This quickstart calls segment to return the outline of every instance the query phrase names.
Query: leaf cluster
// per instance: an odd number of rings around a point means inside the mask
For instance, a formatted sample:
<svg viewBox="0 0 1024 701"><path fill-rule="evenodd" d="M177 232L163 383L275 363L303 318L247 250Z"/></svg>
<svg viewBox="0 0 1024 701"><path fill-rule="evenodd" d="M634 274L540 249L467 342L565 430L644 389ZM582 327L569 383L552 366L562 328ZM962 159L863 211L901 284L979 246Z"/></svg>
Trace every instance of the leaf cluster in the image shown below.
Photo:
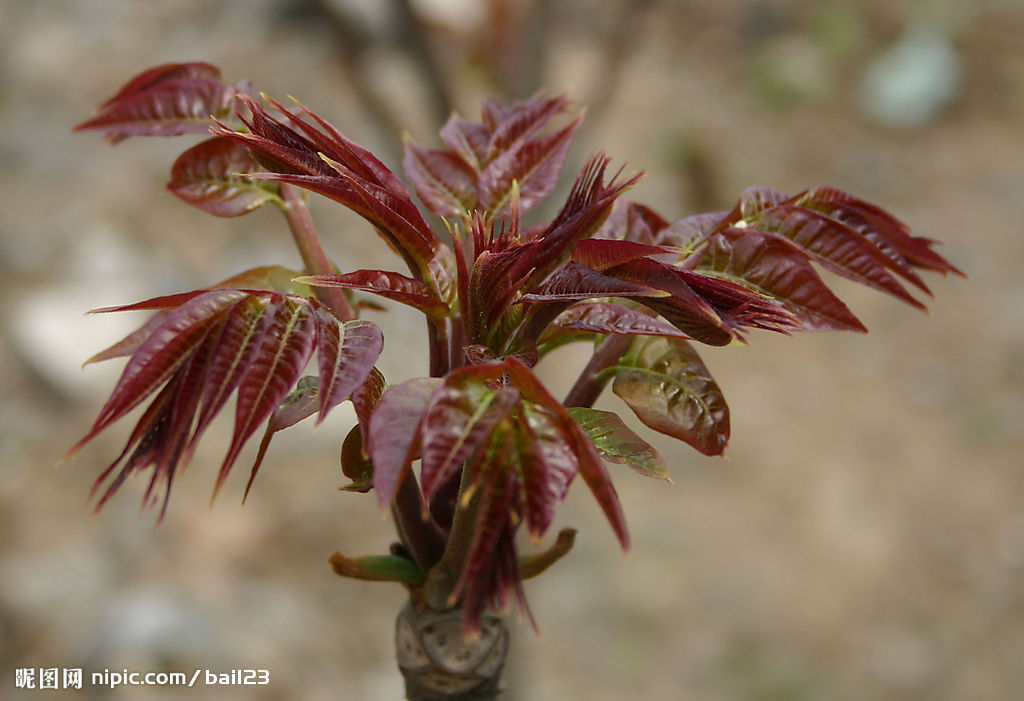
<svg viewBox="0 0 1024 701"><path fill-rule="evenodd" d="M665 459L616 414L590 407L607 383L644 425L688 443L704 455L722 455L729 440L729 411L722 393L696 347L744 342L751 329L781 332L866 329L818 272L824 269L925 309L908 287L931 294L917 271L960 274L933 246L884 210L833 188L819 186L791 196L765 188L749 188L731 210L671 220L622 196L642 175L609 171L610 159L600 151L589 157L552 220L527 226L523 217L553 192L581 119L565 97L536 97L518 104L484 101L479 123L453 115L440 131L441 147L424 147L405 137L403 167L412 191L384 163L299 102L289 106L223 82L216 67L194 62L156 67L134 78L77 129L100 130L114 143L131 136L211 132L211 138L183 152L171 170L170 192L216 216L239 216L271 202L282 209L302 250L323 253L293 188L320 194L357 212L403 261L405 271L348 269L305 254L306 271L260 268L201 290L101 311L153 310L150 322L94 359L129 357L124 372L91 429L73 451L152 396L123 453L98 480L100 507L131 473L152 469L146 504L162 483L165 495L205 429L235 392L235 431L216 483L218 490L248 440L266 423L253 478L274 432L350 399L359 418L342 448L342 467L354 491L375 491L381 507L394 511L402 543L392 558L332 558L336 570L348 576L404 581L437 606L463 606L466 633L476 632L484 608L502 609L515 599L525 609L521 578L539 568L518 558L515 536L521 526L534 541L542 540L577 474L588 486L624 548L630 540L606 462L623 464L646 476L669 479ZM384 343L374 322L358 319L357 292L417 308L426 319L431 375L389 384L374 366ZM576 341L593 343L593 357L564 401L551 396L533 370L554 348ZM302 377L315 353L317 372Z"/></svg>

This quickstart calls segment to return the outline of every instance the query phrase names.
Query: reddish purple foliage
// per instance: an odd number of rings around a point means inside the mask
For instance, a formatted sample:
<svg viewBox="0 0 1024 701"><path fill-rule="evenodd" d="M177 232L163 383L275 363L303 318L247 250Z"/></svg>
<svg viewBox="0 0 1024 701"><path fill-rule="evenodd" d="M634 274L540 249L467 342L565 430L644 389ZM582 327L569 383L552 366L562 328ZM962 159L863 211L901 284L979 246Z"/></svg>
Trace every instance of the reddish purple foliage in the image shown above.
<svg viewBox="0 0 1024 701"><path fill-rule="evenodd" d="M624 464L647 476L669 479L664 459L615 414L587 407L607 383L642 422L709 455L722 455L729 438L729 408L694 345L742 342L751 328L775 331L866 330L816 270L824 268L924 309L903 283L929 293L916 270L962 274L887 211L832 188L818 187L790 196L763 187L746 190L733 210L667 220L650 208L621 197L641 175L605 177L610 158L599 152L588 158L554 219L523 231L519 217L553 192L582 114L549 129L571 107L566 97L536 98L514 104L484 102L480 123L454 116L442 127L440 149L405 142L404 173L427 210L444 219L451 241L439 239L401 181L385 164L307 108L256 99L221 81L217 68L198 62L157 67L134 78L79 129L100 130L114 143L130 136L212 132L215 137L187 150L174 165L169 189L188 203L218 216L238 216L271 201L290 213L281 188L297 186L333 199L359 213L405 262L410 275L391 270L307 270L305 277L277 268L258 268L212 288L107 310L148 309L156 312L151 321L92 360L129 356L125 371L79 448L146 399L152 398L122 453L97 482L97 488L112 476L96 507L102 506L129 474L153 468L146 503L159 483L166 490L232 392L237 394L234 435L216 482L219 489L245 443L266 422L253 477L275 432L351 398L359 421L343 443L342 464L354 492L375 489L382 508L417 514L399 524L404 547L420 572L459 562L446 602L464 607L466 633L476 633L484 607L501 609L514 598L525 607L514 537L521 524L535 541L543 538L576 475L588 486L624 548L630 540L614 486L602 459ZM374 366L384 340L373 322L354 320L317 300L306 285L332 290L362 309L354 290L411 306L428 319L430 377L415 377L389 387ZM531 369L558 345L579 340L596 342L595 356L564 404L552 396ZM417 529L450 537L432 550ZM315 351L318 374L299 380ZM234 112L242 128L227 125Z"/></svg>

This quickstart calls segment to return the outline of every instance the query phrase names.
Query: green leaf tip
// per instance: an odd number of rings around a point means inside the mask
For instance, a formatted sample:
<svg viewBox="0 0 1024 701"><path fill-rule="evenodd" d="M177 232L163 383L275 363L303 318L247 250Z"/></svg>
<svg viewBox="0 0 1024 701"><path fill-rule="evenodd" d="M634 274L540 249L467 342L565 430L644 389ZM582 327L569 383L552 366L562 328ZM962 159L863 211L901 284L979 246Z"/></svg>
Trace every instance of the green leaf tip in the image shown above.
<svg viewBox="0 0 1024 701"><path fill-rule="evenodd" d="M380 555L351 558L344 556L339 552L335 552L329 557L328 561L335 573L343 577L366 581L395 582L411 587L422 586L426 580L426 575L409 559L395 555Z"/></svg>

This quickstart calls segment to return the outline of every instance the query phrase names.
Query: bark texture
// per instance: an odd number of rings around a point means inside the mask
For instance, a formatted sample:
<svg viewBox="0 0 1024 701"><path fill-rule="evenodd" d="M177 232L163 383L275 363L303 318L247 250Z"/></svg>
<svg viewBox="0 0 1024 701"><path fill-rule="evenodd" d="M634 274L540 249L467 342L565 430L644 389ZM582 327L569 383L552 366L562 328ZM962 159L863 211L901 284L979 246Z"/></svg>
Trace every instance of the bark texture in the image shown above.
<svg viewBox="0 0 1024 701"><path fill-rule="evenodd" d="M480 636L467 640L462 637L462 613L459 609L437 612L413 598L402 608L396 623L396 658L405 681L407 698L411 701L460 701L496 699L500 691L500 679L509 648L509 633L501 617L488 612L483 614Z"/></svg>

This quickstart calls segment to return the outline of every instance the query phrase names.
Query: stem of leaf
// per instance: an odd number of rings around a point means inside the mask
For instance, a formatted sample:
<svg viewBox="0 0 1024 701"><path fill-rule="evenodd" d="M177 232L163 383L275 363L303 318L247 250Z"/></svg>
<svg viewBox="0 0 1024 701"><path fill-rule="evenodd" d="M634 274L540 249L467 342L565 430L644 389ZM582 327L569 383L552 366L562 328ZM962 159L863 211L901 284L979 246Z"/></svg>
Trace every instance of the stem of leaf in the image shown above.
<svg viewBox="0 0 1024 701"><path fill-rule="evenodd" d="M447 333L447 325L443 322L437 322L432 319L427 319L429 355L429 373L431 377L442 377L449 371L449 353Z"/></svg>
<svg viewBox="0 0 1024 701"><path fill-rule="evenodd" d="M615 365L632 343L634 337L627 335L609 335L594 352L592 357L567 395L563 403L567 407L591 407L600 395L613 373L604 372Z"/></svg>
<svg viewBox="0 0 1024 701"><path fill-rule="evenodd" d="M403 543L409 550L420 569L425 571L429 569L441 558L444 547L444 536L425 508L420 487L415 475L410 469L405 475L398 487L392 506L392 512L399 535Z"/></svg>
<svg viewBox="0 0 1024 701"><path fill-rule="evenodd" d="M284 183L279 183L279 193L283 204L282 208L289 225L292 236L308 274L332 274L334 270L322 247L319 236L302 193L297 187ZM337 318L345 323L357 317L341 288L314 287L317 298L331 310Z"/></svg>
<svg viewBox="0 0 1024 701"><path fill-rule="evenodd" d="M467 487L465 470L463 470L459 501L455 511L451 528L443 554L435 566L428 571L425 589L425 598L428 605L436 611L442 611L450 606L449 598L453 591L467 559L474 535L480 504L480 494L474 494L467 503L463 503L462 495Z"/></svg>

